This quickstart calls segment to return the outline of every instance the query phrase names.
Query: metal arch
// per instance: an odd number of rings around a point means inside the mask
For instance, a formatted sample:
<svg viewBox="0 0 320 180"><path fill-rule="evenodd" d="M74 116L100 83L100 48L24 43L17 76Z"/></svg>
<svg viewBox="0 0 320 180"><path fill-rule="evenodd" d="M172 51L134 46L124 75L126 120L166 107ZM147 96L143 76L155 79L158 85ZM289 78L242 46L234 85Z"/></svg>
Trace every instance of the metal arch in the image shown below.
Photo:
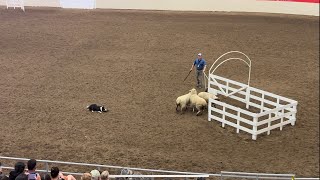
<svg viewBox="0 0 320 180"><path fill-rule="evenodd" d="M233 60L239 60L244 62L249 67L248 80L247 84L248 86L250 85L251 73L251 60L247 55L242 52L238 51L230 51L226 53L225 53L218 58L212 65L209 70L209 75L214 73L219 66L228 61ZM228 54L232 54L230 53L238 53L244 55L248 61L245 60L241 58L229 58L221 62L215 67L215 66L221 58ZM212 69L214 66L215 68L212 71ZM209 82L209 79L208 80Z"/></svg>
<svg viewBox="0 0 320 180"><path fill-rule="evenodd" d="M251 67L251 61L249 57L247 55L240 51L231 51L227 52L223 54L218 58L216 60L213 64L209 70L209 75L212 68L219 59L228 54L234 53L238 53L243 55L248 59L250 63L249 63Z"/></svg>

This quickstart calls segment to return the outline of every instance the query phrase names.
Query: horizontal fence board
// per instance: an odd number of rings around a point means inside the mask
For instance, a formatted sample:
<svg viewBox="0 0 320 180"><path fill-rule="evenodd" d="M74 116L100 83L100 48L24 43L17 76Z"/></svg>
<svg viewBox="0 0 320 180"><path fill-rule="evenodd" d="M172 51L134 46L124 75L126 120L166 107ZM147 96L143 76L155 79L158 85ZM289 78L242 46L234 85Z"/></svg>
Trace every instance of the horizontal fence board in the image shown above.
<svg viewBox="0 0 320 180"><path fill-rule="evenodd" d="M224 78L220 76L210 74L210 78L214 78L222 81L228 82L235 85L242 87L245 87L249 85L245 84L229 79L225 78Z"/></svg>
<svg viewBox="0 0 320 180"><path fill-rule="evenodd" d="M257 135L260 134L264 133L270 130L272 130L278 128L282 126L284 126L291 123L293 121L291 120L287 120L289 121L284 121L284 122L273 125L269 127L264 128L257 131Z"/></svg>
<svg viewBox="0 0 320 180"><path fill-rule="evenodd" d="M281 107L286 105L281 105L266 99L263 99L259 97L250 94L250 99L254 99L259 101L261 102L263 100L263 102L268 104L271 105L276 106L277 108L281 108ZM269 108L268 108L264 106L262 108L261 104L259 104L249 101L249 105L257 108L260 109L261 109L261 106L263 111L269 111L274 110ZM230 95L232 96L228 96L233 99L234 99L243 103L246 103L246 99L244 98L239 97L234 95ZM237 93L243 94L241 95L246 95L246 92L240 91ZM229 88L233 91L234 90L238 90L234 88ZM292 108L288 108L290 109L286 109L291 111L294 109ZM225 95L219 91L218 95L219 94ZM225 85L221 85L225 88L226 87ZM289 101L288 103L290 103Z"/></svg>
<svg viewBox="0 0 320 180"><path fill-rule="evenodd" d="M260 126L266 124L270 122L272 122L276 120L278 120L284 117L287 117L296 113L296 111L291 111L293 112L284 113L283 115L277 116L264 120L258 122L257 125L258 126Z"/></svg>
<svg viewBox="0 0 320 180"><path fill-rule="evenodd" d="M277 113L275 112L279 113L277 112L284 109L288 110L286 109L289 108L295 105L293 104L289 104L287 105L283 105L283 106L272 109L266 108L270 110L266 111L263 112L258 114L257 117L259 117L272 113Z"/></svg>
<svg viewBox="0 0 320 180"><path fill-rule="evenodd" d="M225 112L221 110L216 108L213 108L209 110L216 112L217 112L221 114L223 114L232 118L240 121L247 124L251 125L255 124L253 122L238 116L227 112Z"/></svg>
<svg viewBox="0 0 320 180"><path fill-rule="evenodd" d="M240 108L236 107L220 101L214 100L216 99L209 98L209 102L210 104L213 103L221 106L225 106L225 107L238 112L239 111L244 114L248 115L252 117L255 117L256 115L256 114Z"/></svg>
<svg viewBox="0 0 320 180"><path fill-rule="evenodd" d="M224 120L221 118L210 114L209 116L210 118L220 122L223 123L224 123L235 128L237 128L243 131L247 132L251 134L253 134L253 131L252 130L242 126L241 125L239 126L236 124L229 121Z"/></svg>
<svg viewBox="0 0 320 180"><path fill-rule="evenodd" d="M250 86L249 88L251 92L252 91L253 91L263 94L276 98L279 98L281 100L292 103L296 103L297 101L291 99L278 95L276 95L276 94L261 90Z"/></svg>
<svg viewBox="0 0 320 180"><path fill-rule="evenodd" d="M291 103L296 103L297 101L281 96L276 94L272 93L262 90L255 88L251 86L249 87L248 87L250 91L257 92L261 94L264 94L274 98L279 98L281 100ZM242 87L247 86L246 84L241 83L228 79L215 75L210 74L209 78L214 78L218 79L222 81L228 82Z"/></svg>

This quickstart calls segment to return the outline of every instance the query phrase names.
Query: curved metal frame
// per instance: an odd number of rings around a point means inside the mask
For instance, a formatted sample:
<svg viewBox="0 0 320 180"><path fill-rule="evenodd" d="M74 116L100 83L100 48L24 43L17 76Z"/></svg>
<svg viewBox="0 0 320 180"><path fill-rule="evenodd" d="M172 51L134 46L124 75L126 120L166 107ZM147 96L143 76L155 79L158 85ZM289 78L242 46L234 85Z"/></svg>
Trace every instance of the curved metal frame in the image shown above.
<svg viewBox="0 0 320 180"><path fill-rule="evenodd" d="M209 75L214 73L217 69L219 67L224 63L231 60L239 60L244 62L249 68L248 76L247 87L243 88L241 88L237 91L234 92L230 94L225 94L227 93L223 91L219 85L219 83L214 79L213 79L219 87L222 92L223 92L225 96L229 96L238 92L250 86L251 72L251 61L249 57L245 54L243 52L237 51L230 51L226 53L225 53L218 58L212 65L209 70ZM226 55L232 53L236 53L244 55L246 58L246 60L245 60L241 58L229 58L224 60L217 65L218 61ZM209 80L210 76L207 76L205 75L209 83Z"/></svg>
<svg viewBox="0 0 320 180"><path fill-rule="evenodd" d="M214 73L219 66L226 62L230 60L240 60L244 62L249 67L248 80L248 84L247 82L248 87L250 85L251 71L251 61L249 57L245 54L243 52L237 51L230 51L226 53L225 53L218 58L213 64L210 68L209 71L209 75ZM249 61L246 61L241 58L229 58L225 60L220 63L212 70L212 69L219 60L223 57L228 54L232 54L230 53L238 53L244 55L247 59Z"/></svg>

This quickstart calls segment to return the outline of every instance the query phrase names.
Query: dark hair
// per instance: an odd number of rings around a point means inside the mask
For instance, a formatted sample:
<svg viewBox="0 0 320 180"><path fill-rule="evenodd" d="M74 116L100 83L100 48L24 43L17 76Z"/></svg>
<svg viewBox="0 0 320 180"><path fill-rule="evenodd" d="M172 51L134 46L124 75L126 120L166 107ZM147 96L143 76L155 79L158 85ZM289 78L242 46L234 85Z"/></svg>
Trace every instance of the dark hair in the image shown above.
<svg viewBox="0 0 320 180"><path fill-rule="evenodd" d="M51 174L45 174L44 179L45 180L51 180L52 179L50 175Z"/></svg>
<svg viewBox="0 0 320 180"><path fill-rule="evenodd" d="M52 167L51 170L51 176L52 178L56 178L59 174L59 168L57 167Z"/></svg>
<svg viewBox="0 0 320 180"><path fill-rule="evenodd" d="M34 170L36 167L36 160L35 159L31 159L27 162L27 166L28 170Z"/></svg>
<svg viewBox="0 0 320 180"><path fill-rule="evenodd" d="M28 176L26 174L22 173L18 175L15 179L16 180L28 180Z"/></svg>
<svg viewBox="0 0 320 180"><path fill-rule="evenodd" d="M19 174L24 172L25 168L25 164L22 162L18 162L16 163L14 168L16 173Z"/></svg>

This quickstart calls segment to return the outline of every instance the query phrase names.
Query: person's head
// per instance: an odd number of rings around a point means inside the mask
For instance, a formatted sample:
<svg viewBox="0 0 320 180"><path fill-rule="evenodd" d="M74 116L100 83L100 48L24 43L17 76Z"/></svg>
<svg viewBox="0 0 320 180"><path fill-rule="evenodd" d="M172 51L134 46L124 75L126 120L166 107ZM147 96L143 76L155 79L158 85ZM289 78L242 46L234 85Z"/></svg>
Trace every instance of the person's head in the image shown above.
<svg viewBox="0 0 320 180"><path fill-rule="evenodd" d="M100 180L100 172L97 170L93 170L90 172L91 176L91 180Z"/></svg>
<svg viewBox="0 0 320 180"><path fill-rule="evenodd" d="M53 178L51 178L50 174L45 174L44 176L44 180L51 180Z"/></svg>
<svg viewBox="0 0 320 180"><path fill-rule="evenodd" d="M16 163L14 168L17 174L23 173L25 170L25 164L22 162L18 162Z"/></svg>
<svg viewBox="0 0 320 180"><path fill-rule="evenodd" d="M15 179L16 180L28 180L28 176L26 174L22 173L18 175Z"/></svg>
<svg viewBox="0 0 320 180"><path fill-rule="evenodd" d="M198 59L202 59L202 53L198 53Z"/></svg>
<svg viewBox="0 0 320 180"><path fill-rule="evenodd" d="M91 180L91 176L92 177L90 173L85 173L81 176L81 180Z"/></svg>
<svg viewBox="0 0 320 180"><path fill-rule="evenodd" d="M109 172L107 171L103 171L101 174L101 180L109 180Z"/></svg>
<svg viewBox="0 0 320 180"><path fill-rule="evenodd" d="M52 167L51 170L50 175L51 173L51 178L57 178L59 174L59 168L57 167Z"/></svg>
<svg viewBox="0 0 320 180"><path fill-rule="evenodd" d="M29 171L34 171L36 168L36 163L37 163L35 159L30 159L27 163L27 167Z"/></svg>

